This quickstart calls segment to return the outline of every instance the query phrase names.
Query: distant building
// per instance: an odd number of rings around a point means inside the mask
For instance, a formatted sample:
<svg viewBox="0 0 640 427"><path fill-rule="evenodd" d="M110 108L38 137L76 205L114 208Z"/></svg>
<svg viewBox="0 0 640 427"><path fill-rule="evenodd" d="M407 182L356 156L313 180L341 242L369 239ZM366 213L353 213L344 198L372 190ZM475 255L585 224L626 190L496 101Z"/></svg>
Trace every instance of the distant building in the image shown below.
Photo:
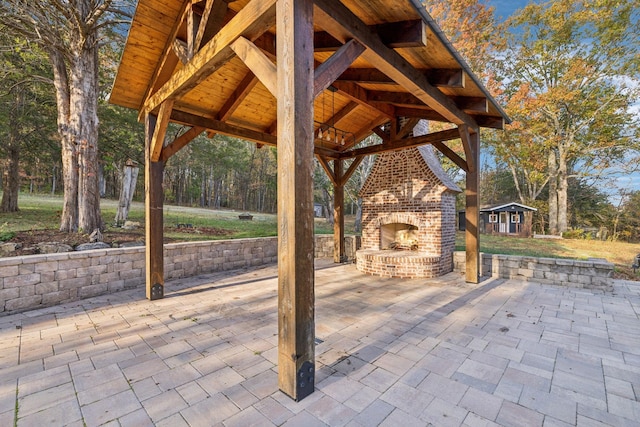
<svg viewBox="0 0 640 427"><path fill-rule="evenodd" d="M480 231L489 234L496 234L530 236L532 231L531 218L531 214L527 215L525 214L537 211L537 209L532 207L513 202L496 206L480 208ZM460 210L458 228L461 232L465 230L465 212Z"/></svg>

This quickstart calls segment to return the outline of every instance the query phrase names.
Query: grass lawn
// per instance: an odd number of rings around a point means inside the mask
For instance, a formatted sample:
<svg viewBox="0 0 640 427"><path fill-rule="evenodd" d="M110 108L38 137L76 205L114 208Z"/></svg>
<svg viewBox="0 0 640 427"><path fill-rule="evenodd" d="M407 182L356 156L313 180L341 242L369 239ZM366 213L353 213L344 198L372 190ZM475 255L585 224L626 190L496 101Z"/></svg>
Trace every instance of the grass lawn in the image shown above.
<svg viewBox="0 0 640 427"><path fill-rule="evenodd" d="M277 236L276 216L272 214L252 213L254 219L250 221L239 220L238 215L243 212L231 210L219 210L165 205L164 212L165 236L173 241L183 241ZM530 239L481 235L481 251L487 253L560 258L586 259L591 258L604 258L615 264L617 273L621 277L640 279L640 273L634 274L631 268L634 257L640 253L640 244L603 241L558 239ZM20 211L16 213L0 213L0 241L5 239L11 232L48 229L57 231L62 207L62 197L21 194L19 200ZM112 226L117 207L117 201L102 199L101 206L104 221L110 232L117 232L122 229ZM133 204L129 217L130 221L137 221L144 225L144 205L138 202ZM321 218L315 218L315 234L333 234L333 227ZM346 216L345 227L347 234L351 234L354 228L354 216ZM464 250L464 233L457 233L456 250ZM190 232L178 231L176 224L190 224L194 227Z"/></svg>

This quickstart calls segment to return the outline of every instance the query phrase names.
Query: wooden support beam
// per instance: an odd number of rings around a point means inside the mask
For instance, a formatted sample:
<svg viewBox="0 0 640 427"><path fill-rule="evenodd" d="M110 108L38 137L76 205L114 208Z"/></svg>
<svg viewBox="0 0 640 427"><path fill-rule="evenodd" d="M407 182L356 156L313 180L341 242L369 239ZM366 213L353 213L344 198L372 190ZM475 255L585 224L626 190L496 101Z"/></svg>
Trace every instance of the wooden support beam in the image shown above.
<svg viewBox="0 0 640 427"><path fill-rule="evenodd" d="M313 392L315 385L314 260L313 175L313 149L314 145L313 122L314 61L312 48L313 38L313 15L314 9L312 0L277 0L277 74L278 198L278 381L280 390L298 402Z"/></svg>
<svg viewBox="0 0 640 427"><path fill-rule="evenodd" d="M220 67L233 57L234 53L229 46L241 35L251 41L257 38L274 25L275 21L275 0L252 0L242 9L217 33L213 39L201 48L194 56L192 60L170 77L168 81L154 94L149 97L144 104L144 111L153 112L167 99L178 99L213 73Z"/></svg>
<svg viewBox="0 0 640 427"><path fill-rule="evenodd" d="M321 155L316 155L317 159L327 175L334 186L337 185L339 176L338 178L329 163L329 161L325 156Z"/></svg>
<svg viewBox="0 0 640 427"><path fill-rule="evenodd" d="M152 138L150 142L150 156L152 162L159 162L161 152L164 147L164 141L173 106L173 100L167 100L161 105L159 113L157 117L157 122L154 127Z"/></svg>
<svg viewBox="0 0 640 427"><path fill-rule="evenodd" d="M152 115L146 115L145 120L145 257L146 271L145 275L146 297L151 300L161 299L164 295L163 232L163 190L162 186L164 163L152 160L151 156L152 148L152 137L155 133L157 121L156 117Z"/></svg>
<svg viewBox="0 0 640 427"><path fill-rule="evenodd" d="M259 144L270 146L277 146L277 137L271 134L226 123L219 120L207 118L200 116L176 110L172 110L171 121L181 124L201 128L205 131L210 132L212 138L217 133L239 138ZM324 156L330 159L334 159L339 157L338 151L323 147L314 147L314 153Z"/></svg>
<svg viewBox="0 0 640 427"><path fill-rule="evenodd" d="M352 111L359 105L355 102L351 100L350 102L333 115L333 116L326 120L324 125L321 125L314 129L314 134L317 135L320 128L323 132L329 127L328 123L336 125Z"/></svg>
<svg viewBox="0 0 640 427"><path fill-rule="evenodd" d="M364 47L355 40L350 40L338 50L327 60L321 64L315 69L314 78L314 98L331 85L341 73L349 67L364 51Z"/></svg>
<svg viewBox="0 0 640 427"><path fill-rule="evenodd" d="M184 41L179 39L175 39L172 46L174 54L175 54L182 64L186 64L190 60L191 56L190 56L188 44Z"/></svg>
<svg viewBox="0 0 640 427"><path fill-rule="evenodd" d="M408 118L406 122L398 132L396 136L397 139L401 139L405 138L408 134L412 132L414 127L418 123L420 119L414 118Z"/></svg>
<svg viewBox="0 0 640 427"><path fill-rule="evenodd" d="M432 145L448 158L452 161L459 167L465 171L468 171L468 166L466 160L462 158L454 151L442 142L432 142Z"/></svg>
<svg viewBox="0 0 640 427"><path fill-rule="evenodd" d="M461 69L417 69L418 72L425 76L429 83L434 86L452 88L463 88L465 84L464 73ZM337 80L342 81L350 81L360 83L387 84L398 85L395 81L379 70L374 68L352 68L346 70L339 76Z"/></svg>
<svg viewBox="0 0 640 427"><path fill-rule="evenodd" d="M181 135L179 136L166 146L162 150L159 161L166 163L166 161L195 138L207 129L202 127L198 127L194 126Z"/></svg>
<svg viewBox="0 0 640 427"><path fill-rule="evenodd" d="M180 111L174 110L171 116L171 120L178 123L193 126L201 127L213 132L236 137L258 143L262 143L266 145L275 146L277 141L276 137L272 135L254 130L233 125L218 120L205 118L197 115L187 113Z"/></svg>
<svg viewBox="0 0 640 427"><path fill-rule="evenodd" d="M239 37L236 41L231 44L231 48L274 97L277 96L277 79L276 66L255 44L243 37Z"/></svg>
<svg viewBox="0 0 640 427"><path fill-rule="evenodd" d="M334 210L333 214L334 224L334 262L337 263L345 262L346 258L344 240L344 185L343 181L344 169L343 160L337 159L333 161L333 167L336 179L333 186L334 194Z"/></svg>
<svg viewBox="0 0 640 427"><path fill-rule="evenodd" d="M219 111L216 117L219 121L225 121L229 119L246 98L257 83L259 79L251 72L249 71Z"/></svg>
<svg viewBox="0 0 640 427"><path fill-rule="evenodd" d="M383 130L382 126L377 126L372 129L372 130L375 134L379 136L383 142L384 143L390 142L391 138L389 134L388 134Z"/></svg>
<svg viewBox="0 0 640 427"><path fill-rule="evenodd" d="M373 32L352 12L340 0L316 0L316 23L340 41L344 41L348 38L353 38L357 40L367 48L362 57L387 75L408 91L417 97L452 123L457 124L466 124L472 127L478 127L472 117L458 108L453 101L428 82L427 78L418 71L398 53L384 45L379 37Z"/></svg>
<svg viewBox="0 0 640 427"><path fill-rule="evenodd" d="M485 113L489 112L489 102L486 97L460 96L455 96L451 98L458 107L459 108L469 113Z"/></svg>
<svg viewBox="0 0 640 427"><path fill-rule="evenodd" d="M391 105L371 103L368 98L368 91L355 83L347 82L340 82L336 81L331 85L336 88L340 94L345 96L357 103L383 114L391 119L396 117L395 110Z"/></svg>
<svg viewBox="0 0 640 427"><path fill-rule="evenodd" d="M472 171L476 169L478 165L475 161L475 155L473 146L473 142L470 136L471 132L477 133L477 130L470 130L466 125L462 125L458 127L459 135L462 143L465 154L465 157L467 165L467 170Z"/></svg>
<svg viewBox="0 0 640 427"><path fill-rule="evenodd" d="M368 91L368 100L373 103L377 102L388 103L403 106L426 106L423 101L410 93L393 91ZM489 105L486 97L469 97L457 96L451 98L457 106L459 108L467 112L484 113L488 112Z"/></svg>
<svg viewBox="0 0 640 427"><path fill-rule="evenodd" d="M384 115L378 115L377 117L373 117L368 123L361 127L361 130L354 133L355 144L357 144L372 134L372 129L373 129L389 121L388 117ZM344 152L353 147L345 147L339 151Z"/></svg>
<svg viewBox="0 0 640 427"><path fill-rule="evenodd" d="M341 184L344 186L356 170L364 158L364 156L357 156L350 165L348 169L343 175L341 179Z"/></svg>
<svg viewBox="0 0 640 427"><path fill-rule="evenodd" d="M421 108L407 107L395 107L395 111L398 116L410 117L449 123L449 120L433 110ZM471 116L474 120L477 126L480 127L498 129L504 129L505 122L504 118L500 117L477 114L471 114Z"/></svg>
<svg viewBox="0 0 640 427"><path fill-rule="evenodd" d="M398 48L423 47L427 45L427 32L425 23L420 19L416 19L368 26L370 30L377 33L385 45L390 48ZM340 48L343 44L328 33L324 31L314 32L314 50L318 52L333 51Z"/></svg>
<svg viewBox="0 0 640 427"><path fill-rule="evenodd" d="M391 151L394 151L411 147L415 147L436 142L446 141L459 138L459 133L457 129L450 129L419 136L371 146L361 148L340 153L340 158L343 159L366 155L374 154Z"/></svg>
<svg viewBox="0 0 640 427"><path fill-rule="evenodd" d="M194 42L194 51L197 52L203 44L205 44L213 38L220 30L224 24L228 9L228 0L206 0L199 27L198 27Z"/></svg>
<svg viewBox="0 0 640 427"><path fill-rule="evenodd" d="M181 28L183 27L190 2L184 2L180 16L182 16L176 21L168 38L158 65L154 72L144 97L145 100L166 83L169 79L177 66L179 59L174 50L174 43ZM140 121L146 120L144 111L141 104L138 119Z"/></svg>
<svg viewBox="0 0 640 427"><path fill-rule="evenodd" d="M186 39L187 51L187 62L192 59L197 50L195 45L197 33L200 26L201 20L201 15L197 13L193 4L192 3L187 12L186 29L187 41Z"/></svg>
<svg viewBox="0 0 640 427"><path fill-rule="evenodd" d="M479 204L479 167L470 167L466 174L465 203L466 203L465 214L465 246L466 256L465 279L467 283L478 283L481 274L480 263ZM470 166L479 164L479 133L468 134L470 149L470 157L467 157L467 162Z"/></svg>

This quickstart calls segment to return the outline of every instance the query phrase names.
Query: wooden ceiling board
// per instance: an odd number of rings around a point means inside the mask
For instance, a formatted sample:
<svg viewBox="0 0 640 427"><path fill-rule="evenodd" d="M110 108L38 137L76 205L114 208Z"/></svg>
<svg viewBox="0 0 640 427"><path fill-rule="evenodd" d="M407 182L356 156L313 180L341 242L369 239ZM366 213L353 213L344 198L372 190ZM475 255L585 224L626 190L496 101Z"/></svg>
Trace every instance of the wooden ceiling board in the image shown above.
<svg viewBox="0 0 640 427"><path fill-rule="evenodd" d="M166 48L171 49L176 28L186 29L184 22L180 21L190 0L140 0L137 8L110 98L110 102L139 110L153 92L148 88L158 72ZM366 25L373 25L423 19L426 32L426 45L391 49L415 70L443 69L460 70L470 73L467 66L448 44L428 15L418 9L414 0L345 0L340 2ZM337 128L365 137L369 126L376 125L395 114L396 106L379 100L367 106L367 92L403 92L416 94L415 85L409 90L393 82L364 82L349 83L358 93L359 99L326 90L314 101L314 121L326 121L347 104L357 101L357 106L335 123ZM248 67L236 56L219 66L208 76L200 81L198 85L175 100L174 109L214 120L249 72ZM263 132L274 132L276 116L276 99L259 81L237 104L232 112L225 116L227 123ZM506 114L479 84L479 80L468 74L464 87L438 86L435 82L436 91L451 99L458 97L488 97L488 111L483 113L464 110L473 117L479 114L489 117L484 122L508 121ZM276 28L269 29L268 42L256 44L268 50L263 52L275 63L274 35ZM365 59L376 57L365 54L354 60L349 69L375 69L376 65ZM238 13L253 0L239 0L228 3L231 15ZM314 57L317 64L327 61L336 51L315 51ZM333 27L333 36L345 41L354 38L351 34ZM399 107L416 107L416 111L432 108L423 104L417 106L401 103ZM320 25L327 20L315 22L315 30L330 31ZM179 61L173 74L184 67ZM319 5L313 9L319 13ZM406 108L408 114L413 110Z"/></svg>

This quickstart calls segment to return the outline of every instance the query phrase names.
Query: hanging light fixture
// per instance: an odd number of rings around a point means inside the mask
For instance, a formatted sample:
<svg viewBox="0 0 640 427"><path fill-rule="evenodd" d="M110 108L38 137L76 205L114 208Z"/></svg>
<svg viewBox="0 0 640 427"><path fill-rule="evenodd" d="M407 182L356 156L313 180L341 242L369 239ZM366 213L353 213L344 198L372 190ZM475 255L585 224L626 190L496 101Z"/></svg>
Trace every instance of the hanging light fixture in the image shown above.
<svg viewBox="0 0 640 427"><path fill-rule="evenodd" d="M318 126L318 129L316 139L325 141L329 143L333 143L337 146L344 146L347 144L355 145L355 136L353 133L337 128L334 121L335 115L335 93L337 90L334 86L329 86L328 90L332 92L331 119L331 123L326 121L325 112L325 92L322 93L322 122L314 121Z"/></svg>

